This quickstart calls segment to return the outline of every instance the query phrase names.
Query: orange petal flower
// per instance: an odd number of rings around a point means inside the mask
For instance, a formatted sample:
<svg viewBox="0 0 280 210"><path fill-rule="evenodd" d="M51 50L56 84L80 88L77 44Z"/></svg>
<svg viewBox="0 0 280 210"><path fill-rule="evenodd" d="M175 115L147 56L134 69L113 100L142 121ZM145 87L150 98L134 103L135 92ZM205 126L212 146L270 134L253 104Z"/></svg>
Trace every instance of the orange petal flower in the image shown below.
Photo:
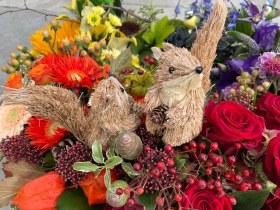
<svg viewBox="0 0 280 210"><path fill-rule="evenodd" d="M26 128L25 133L31 140L33 140L31 144L38 148L44 152L52 148L64 137L67 132L67 130L62 127L59 123L49 120L37 117L33 117L28 120L28 122L29 126Z"/></svg>
<svg viewBox="0 0 280 210"><path fill-rule="evenodd" d="M92 59L92 58L88 56L84 58L71 56L67 56L63 55L65 56L59 56L57 64L56 69L53 69L52 73L53 77L53 81L64 85L64 87L69 88L74 88L78 89L82 87L84 87L91 88L93 84L97 84L99 79L102 77L102 71L96 61Z"/></svg>
<svg viewBox="0 0 280 210"><path fill-rule="evenodd" d="M12 74L7 78L5 86L7 91L8 90L10 89L8 88L18 89L22 88L24 85L22 81L23 77L23 74L20 72L16 72Z"/></svg>
<svg viewBox="0 0 280 210"><path fill-rule="evenodd" d="M45 56L39 61L36 64L28 73L28 76L32 78L31 79L35 81L35 84L40 85L45 85L51 82L51 74L52 70L55 66L56 60L57 60L55 55L51 54Z"/></svg>

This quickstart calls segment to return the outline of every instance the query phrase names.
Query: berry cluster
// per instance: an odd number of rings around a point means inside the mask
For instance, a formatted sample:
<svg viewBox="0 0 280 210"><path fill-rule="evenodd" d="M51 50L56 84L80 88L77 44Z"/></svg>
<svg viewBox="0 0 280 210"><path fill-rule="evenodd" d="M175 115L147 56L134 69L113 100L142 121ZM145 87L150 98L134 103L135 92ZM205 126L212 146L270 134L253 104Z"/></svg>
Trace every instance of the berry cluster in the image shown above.
<svg viewBox="0 0 280 210"><path fill-rule="evenodd" d="M57 161L57 166L56 170L57 170L59 175L66 180L70 180L73 184L77 184L82 181L83 181L86 175L86 173L74 170L72 165L76 162L80 162L91 161L92 159L91 155L92 153L90 149L86 147L82 142L77 141L73 146L69 147L62 148L58 156Z"/></svg>
<svg viewBox="0 0 280 210"><path fill-rule="evenodd" d="M21 161L25 161L30 163L34 165L43 162L43 157L40 150L37 149L32 146L28 138L24 134L20 134L12 137L3 138L0 144L0 150L7 159L11 159L15 162Z"/></svg>

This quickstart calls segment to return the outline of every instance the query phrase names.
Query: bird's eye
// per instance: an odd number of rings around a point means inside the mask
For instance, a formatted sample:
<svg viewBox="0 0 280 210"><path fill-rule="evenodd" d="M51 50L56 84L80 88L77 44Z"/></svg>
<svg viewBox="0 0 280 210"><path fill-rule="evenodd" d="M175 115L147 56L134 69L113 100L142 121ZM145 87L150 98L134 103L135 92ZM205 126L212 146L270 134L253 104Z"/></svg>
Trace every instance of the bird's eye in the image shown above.
<svg viewBox="0 0 280 210"><path fill-rule="evenodd" d="M170 71L168 72L172 74L173 72L174 70L175 72L175 68L173 67L169 67L168 71Z"/></svg>
<svg viewBox="0 0 280 210"><path fill-rule="evenodd" d="M121 87L120 89L122 93L123 92L125 91L124 88Z"/></svg>

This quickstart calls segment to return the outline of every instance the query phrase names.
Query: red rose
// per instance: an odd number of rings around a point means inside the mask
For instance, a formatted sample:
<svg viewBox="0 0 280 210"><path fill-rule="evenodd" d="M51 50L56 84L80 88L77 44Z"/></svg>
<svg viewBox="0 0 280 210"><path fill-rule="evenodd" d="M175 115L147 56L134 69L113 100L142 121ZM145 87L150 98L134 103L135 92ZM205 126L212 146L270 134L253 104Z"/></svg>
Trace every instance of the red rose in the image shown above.
<svg viewBox="0 0 280 210"><path fill-rule="evenodd" d="M280 208L280 188L277 188L274 193L276 196L275 196L272 194L270 194L261 210L279 210ZM276 197L277 195L279 197Z"/></svg>
<svg viewBox="0 0 280 210"><path fill-rule="evenodd" d="M216 105L213 101L209 101L205 109L205 114L208 121L208 128L204 131L207 138L213 141L216 141L222 145L233 142L241 142L245 148L249 149L257 147L259 142L262 141L262 135L265 126L263 118L256 115L243 106L233 101L223 101L217 104Z"/></svg>
<svg viewBox="0 0 280 210"><path fill-rule="evenodd" d="M275 184L280 187L280 152L279 154L280 148L280 134L278 134L278 135L270 140L268 144L264 161L263 166L263 170L269 180Z"/></svg>
<svg viewBox="0 0 280 210"><path fill-rule="evenodd" d="M265 119L265 124L267 129L280 129L280 97L271 93L267 93L263 96L262 96L256 105L257 107L256 113L261 116Z"/></svg>
<svg viewBox="0 0 280 210"><path fill-rule="evenodd" d="M184 192L185 196L181 196L183 197L183 201L181 202L181 206L185 209L197 209L218 210L232 210L232 206L227 197L225 196L218 198L214 191L209 189L200 189L197 184L193 184L193 185L187 187L185 191Z"/></svg>

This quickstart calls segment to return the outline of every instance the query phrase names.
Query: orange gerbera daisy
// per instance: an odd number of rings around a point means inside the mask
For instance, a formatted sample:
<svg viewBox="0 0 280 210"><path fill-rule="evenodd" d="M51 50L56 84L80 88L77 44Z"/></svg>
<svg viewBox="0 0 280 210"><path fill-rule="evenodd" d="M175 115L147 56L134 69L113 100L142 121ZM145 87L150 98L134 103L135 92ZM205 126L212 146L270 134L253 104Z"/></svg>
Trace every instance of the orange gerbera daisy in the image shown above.
<svg viewBox="0 0 280 210"><path fill-rule="evenodd" d="M93 84L97 84L100 78L103 76L102 71L96 61L92 59L92 58L88 56L84 58L79 57L62 55L63 56L59 56L55 69L53 69L52 73L53 77L53 81L64 85L64 87L69 88L74 88L78 89L82 87L84 87L91 88Z"/></svg>
<svg viewBox="0 0 280 210"><path fill-rule="evenodd" d="M45 56L41 59L41 60L37 62L35 66L28 72L28 76L32 78L31 79L35 81L35 84L40 85L45 85L51 82L51 73L53 68L55 68L55 64L57 60L56 56L52 54L50 54Z"/></svg>
<svg viewBox="0 0 280 210"><path fill-rule="evenodd" d="M53 49L56 54L61 54L61 52L59 49L60 44L63 38L67 38L72 44L75 40L75 36L79 34L79 30L80 24L75 22L66 21L61 23L60 24L61 28L57 30L55 44L53 44L54 38L54 32L55 31L51 30L51 26L50 24L46 24L48 30L52 38L50 41L51 45L53 45ZM48 54L53 54L53 52L48 43L44 41L43 40L42 30L38 30L34 33L36 34L31 34L30 41L30 43L35 47L31 50L33 50L39 54L47 55Z"/></svg>
<svg viewBox="0 0 280 210"><path fill-rule="evenodd" d="M49 120L38 117L33 117L28 120L28 122L29 126L26 128L25 133L32 140L32 145L33 145L38 148L44 152L52 148L64 137L67 132L68 131L59 124L59 123Z"/></svg>
<svg viewBox="0 0 280 210"><path fill-rule="evenodd" d="M24 84L23 84L22 80L23 78L23 74L20 72L16 72L12 74L7 78L5 86L7 91L8 90L11 88L14 89L18 89L22 88Z"/></svg>

